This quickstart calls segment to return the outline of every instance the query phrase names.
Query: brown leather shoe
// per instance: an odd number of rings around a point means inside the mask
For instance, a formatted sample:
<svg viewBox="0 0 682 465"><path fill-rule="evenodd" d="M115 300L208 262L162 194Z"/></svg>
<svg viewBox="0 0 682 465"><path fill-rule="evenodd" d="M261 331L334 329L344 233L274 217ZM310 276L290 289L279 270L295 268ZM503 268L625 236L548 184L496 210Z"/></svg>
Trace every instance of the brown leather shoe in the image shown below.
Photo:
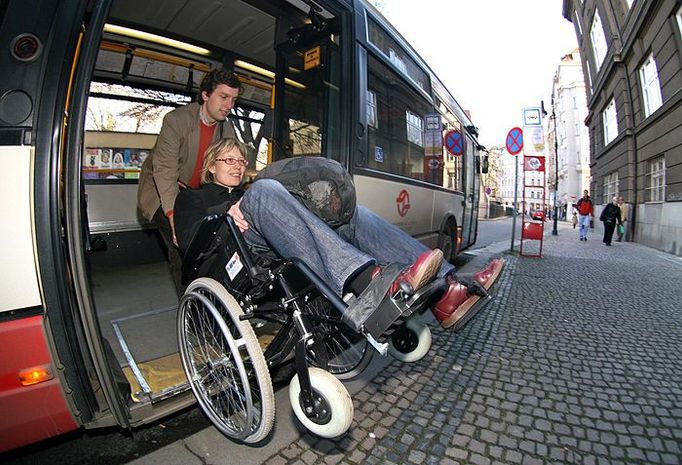
<svg viewBox="0 0 682 465"><path fill-rule="evenodd" d="M432 311L435 317L440 321L442 326L446 328L451 327L464 318L467 314L481 297L473 293L463 284L459 282L451 275L447 277L449 285L447 289L443 295L436 304L432 307ZM474 279L487 290L492 286L499 275L504 265L504 261L500 259L494 259L484 268L474 274Z"/></svg>
<svg viewBox="0 0 682 465"><path fill-rule="evenodd" d="M474 279L483 286L486 290L489 289L496 280L501 272L504 266L504 259L494 259L484 268L478 272L474 273Z"/></svg>
<svg viewBox="0 0 682 465"><path fill-rule="evenodd" d="M413 292L419 289L433 280L437 274L442 264L443 258L443 252L439 249L435 249L426 251L420 255L414 263L399 274L391 286L389 293L392 295L400 288L400 284L404 282L410 286Z"/></svg>

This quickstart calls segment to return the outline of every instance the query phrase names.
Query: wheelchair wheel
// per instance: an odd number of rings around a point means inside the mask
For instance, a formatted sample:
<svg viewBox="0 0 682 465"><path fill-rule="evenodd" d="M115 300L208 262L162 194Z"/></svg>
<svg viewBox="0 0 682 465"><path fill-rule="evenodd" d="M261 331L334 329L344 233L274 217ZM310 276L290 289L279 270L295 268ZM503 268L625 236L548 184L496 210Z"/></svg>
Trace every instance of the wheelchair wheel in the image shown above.
<svg viewBox="0 0 682 465"><path fill-rule="evenodd" d="M322 369L311 367L308 370L313 391L315 407L312 412L305 412L302 405L300 385L298 375L294 376L289 387L289 396L292 408L297 418L311 433L324 438L336 438L348 430L352 422L354 411L351 398L343 384L335 377Z"/></svg>
<svg viewBox="0 0 682 465"><path fill-rule="evenodd" d="M393 358L405 362L414 362L423 358L430 349L432 341L429 327L418 319L418 314L410 318L390 336L388 351Z"/></svg>
<svg viewBox="0 0 682 465"><path fill-rule="evenodd" d="M181 300L178 315L178 340L183 367L194 394L203 410L212 422L222 433L230 438L247 443L257 443L269 434L274 422L274 395L270 377L265 360L257 339L250 324L239 320L239 316L243 313L238 303L218 282L208 278L198 278L190 284Z"/></svg>
<svg viewBox="0 0 682 465"><path fill-rule="evenodd" d="M371 361L373 353L366 338L361 334L352 330L338 319L333 317L334 309L326 299L320 297L312 301L306 308L314 325L315 331L326 349L328 357L328 371L341 380L351 379L359 375ZM315 354L307 353L307 360L311 365L320 366L316 359ZM315 317L324 318L326 321L315 321Z"/></svg>

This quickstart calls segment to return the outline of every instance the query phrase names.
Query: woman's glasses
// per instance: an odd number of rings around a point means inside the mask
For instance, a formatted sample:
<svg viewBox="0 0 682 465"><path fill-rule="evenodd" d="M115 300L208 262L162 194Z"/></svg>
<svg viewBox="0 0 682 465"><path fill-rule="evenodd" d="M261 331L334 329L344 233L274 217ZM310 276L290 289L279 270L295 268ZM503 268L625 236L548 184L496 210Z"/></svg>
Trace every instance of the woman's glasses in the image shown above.
<svg viewBox="0 0 682 465"><path fill-rule="evenodd" d="M227 165L231 166L237 164L241 165L241 166L245 167L248 165L248 161L246 159L240 158L236 158L229 157L225 158L217 158L216 161L220 161L225 163Z"/></svg>

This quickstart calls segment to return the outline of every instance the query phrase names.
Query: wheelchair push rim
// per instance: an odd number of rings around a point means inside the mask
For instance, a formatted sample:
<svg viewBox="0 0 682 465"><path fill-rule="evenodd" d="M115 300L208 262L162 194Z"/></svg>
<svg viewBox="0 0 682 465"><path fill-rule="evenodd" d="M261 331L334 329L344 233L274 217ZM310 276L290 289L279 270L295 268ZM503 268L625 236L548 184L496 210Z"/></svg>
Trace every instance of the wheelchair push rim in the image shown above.
<svg viewBox="0 0 682 465"><path fill-rule="evenodd" d="M203 410L214 425L225 435L233 439L249 443L259 442L268 435L274 422L274 395L268 369L255 333L248 322L239 320L239 316L243 313L238 303L218 282L208 278L201 278L192 282L181 300L178 315L178 338L182 364L194 394Z"/></svg>

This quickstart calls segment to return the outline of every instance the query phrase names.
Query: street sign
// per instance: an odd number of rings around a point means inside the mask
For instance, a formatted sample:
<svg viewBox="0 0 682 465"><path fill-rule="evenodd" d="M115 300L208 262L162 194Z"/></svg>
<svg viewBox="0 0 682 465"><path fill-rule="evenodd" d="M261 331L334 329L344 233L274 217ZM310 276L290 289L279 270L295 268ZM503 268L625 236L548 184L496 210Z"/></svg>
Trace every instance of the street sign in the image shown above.
<svg viewBox="0 0 682 465"><path fill-rule="evenodd" d="M527 171L536 171L545 172L545 157L525 156L524 159L524 169Z"/></svg>
<svg viewBox="0 0 682 465"><path fill-rule="evenodd" d="M523 108L523 126L527 127L538 126L542 127L542 117L541 108L532 107L534 108Z"/></svg>
<svg viewBox="0 0 682 465"><path fill-rule="evenodd" d="M509 153L514 156L521 152L523 148L523 131L518 127L513 127L509 132L506 139L506 148Z"/></svg>
<svg viewBox="0 0 682 465"><path fill-rule="evenodd" d="M445 146L448 152L454 156L458 156L462 155L464 145L464 141L461 132L455 130L451 130L446 133L445 138Z"/></svg>

